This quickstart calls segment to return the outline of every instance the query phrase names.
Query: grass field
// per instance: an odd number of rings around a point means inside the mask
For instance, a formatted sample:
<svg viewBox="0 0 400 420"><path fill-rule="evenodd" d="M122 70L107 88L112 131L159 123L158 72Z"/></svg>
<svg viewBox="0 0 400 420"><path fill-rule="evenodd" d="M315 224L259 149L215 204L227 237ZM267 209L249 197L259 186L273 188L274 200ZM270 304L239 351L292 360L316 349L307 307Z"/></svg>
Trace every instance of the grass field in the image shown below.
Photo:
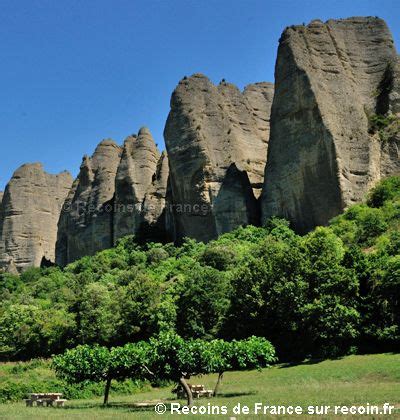
<svg viewBox="0 0 400 420"><path fill-rule="evenodd" d="M140 402L150 402L154 404L161 401L168 406L175 401L170 388L155 389L126 396L110 394L110 406L102 408L100 398L88 400L70 400L65 408L28 408L22 403L0 404L0 419L115 419L143 419L202 418L206 419L235 417L239 419L262 418L254 415L231 415L231 408L238 403L253 408L256 401L268 405L302 406L305 410L310 405L329 405L364 406L368 403L379 405L388 402L396 407L396 413L382 418L400 418L400 354L382 354L378 355L352 356L337 360L330 360L317 363L308 363L292 366L281 365L258 372L231 372L225 374L220 396L216 398L196 400L198 405L227 405L229 414L217 416L197 415L156 415L152 406L143 408L134 405ZM216 378L214 375L191 380L192 383L201 383L212 389ZM347 415L342 418L381 418L378 416L353 416ZM295 415L277 418L312 418L312 416ZM329 415L314 417L327 419L336 418L330 411Z"/></svg>

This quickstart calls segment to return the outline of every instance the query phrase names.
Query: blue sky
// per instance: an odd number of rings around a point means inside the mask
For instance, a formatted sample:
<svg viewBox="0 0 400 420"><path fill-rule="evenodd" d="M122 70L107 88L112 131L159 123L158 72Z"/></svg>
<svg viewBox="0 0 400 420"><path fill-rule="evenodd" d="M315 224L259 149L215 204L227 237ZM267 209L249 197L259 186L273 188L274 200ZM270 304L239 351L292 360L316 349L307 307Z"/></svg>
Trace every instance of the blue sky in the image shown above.
<svg viewBox="0 0 400 420"><path fill-rule="evenodd" d="M258 81L272 81L278 40L284 27L294 24L306 23L315 18L325 19L362 15L376 15L386 19L393 33L396 44L400 46L400 9L398 0L346 0L340 1L308 0L106 0L0 0L0 49L2 56L0 71L0 140L1 150L0 173L0 190L4 187L14 170L23 163L41 161L49 172L55 173L65 169L76 175L83 155L90 154L101 139L111 137L120 144L127 135L137 132L143 124L149 127L160 147L164 147L162 134L169 107L170 96L177 83L183 76L198 72L204 73L217 83L223 78L243 88L246 84Z"/></svg>

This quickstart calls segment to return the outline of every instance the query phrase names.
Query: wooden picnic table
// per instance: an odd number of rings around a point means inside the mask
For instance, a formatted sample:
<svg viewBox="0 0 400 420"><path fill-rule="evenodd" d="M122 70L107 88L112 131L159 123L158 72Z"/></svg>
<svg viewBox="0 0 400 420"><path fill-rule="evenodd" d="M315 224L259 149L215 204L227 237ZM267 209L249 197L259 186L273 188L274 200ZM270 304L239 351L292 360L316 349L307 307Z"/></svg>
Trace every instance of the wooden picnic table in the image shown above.
<svg viewBox="0 0 400 420"><path fill-rule="evenodd" d="M67 400L60 398L64 395L61 393L30 393L26 395L30 398L25 399L26 405L27 407L31 407L35 405L38 406L55 406L59 407L64 405Z"/></svg>
<svg viewBox="0 0 400 420"><path fill-rule="evenodd" d="M196 385L188 384L188 385L191 390L193 397L193 398L197 398L208 397L209 398L213 396L213 390L207 390L204 385ZM177 393L178 398L183 398L185 397L185 393L182 387L178 386L175 392Z"/></svg>

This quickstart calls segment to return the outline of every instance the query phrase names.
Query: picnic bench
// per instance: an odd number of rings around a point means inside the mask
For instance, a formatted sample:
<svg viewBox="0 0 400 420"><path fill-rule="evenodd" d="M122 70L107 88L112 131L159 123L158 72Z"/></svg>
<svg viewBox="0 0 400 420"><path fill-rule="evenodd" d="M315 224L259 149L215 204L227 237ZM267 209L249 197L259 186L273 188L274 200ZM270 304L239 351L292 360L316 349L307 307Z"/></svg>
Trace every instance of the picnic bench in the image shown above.
<svg viewBox="0 0 400 420"><path fill-rule="evenodd" d="M209 398L213 396L213 390L209 390L205 389L204 385L196 385L188 384L188 385L191 390L193 397L194 398L198 398L207 397ZM180 398L185 398L186 395L184 389L180 386L179 386L173 391L177 393L177 397Z"/></svg>
<svg viewBox="0 0 400 420"><path fill-rule="evenodd" d="M34 405L39 406L45 406L47 407L52 406L59 407L63 407L67 400L61 398L63 394L59 393L29 393L27 399L25 399L26 405L28 407L33 407Z"/></svg>

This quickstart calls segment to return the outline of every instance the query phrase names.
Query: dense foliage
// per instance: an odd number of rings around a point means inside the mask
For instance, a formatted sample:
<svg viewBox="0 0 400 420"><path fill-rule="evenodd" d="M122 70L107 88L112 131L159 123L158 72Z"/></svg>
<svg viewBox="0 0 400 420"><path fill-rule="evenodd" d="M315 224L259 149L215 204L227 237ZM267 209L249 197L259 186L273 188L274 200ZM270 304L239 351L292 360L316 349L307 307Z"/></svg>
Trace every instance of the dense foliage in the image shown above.
<svg viewBox="0 0 400 420"><path fill-rule="evenodd" d="M4 360L49 356L80 344L98 345L109 348L148 339L164 332L175 332L185 339L242 339L254 335L268 338L275 346L280 359L335 356L355 351L379 351L399 348L400 337L400 177L392 177L385 180L372 190L364 203L350 207L345 213L334 219L328 227L319 227L304 236L297 235L283 219L270 219L263 228L248 226L226 234L207 244L188 239L179 247L169 244L151 243L140 245L131 237L123 238L116 247L79 260L62 269L55 267L28 270L20 276L0 273L0 357Z"/></svg>

